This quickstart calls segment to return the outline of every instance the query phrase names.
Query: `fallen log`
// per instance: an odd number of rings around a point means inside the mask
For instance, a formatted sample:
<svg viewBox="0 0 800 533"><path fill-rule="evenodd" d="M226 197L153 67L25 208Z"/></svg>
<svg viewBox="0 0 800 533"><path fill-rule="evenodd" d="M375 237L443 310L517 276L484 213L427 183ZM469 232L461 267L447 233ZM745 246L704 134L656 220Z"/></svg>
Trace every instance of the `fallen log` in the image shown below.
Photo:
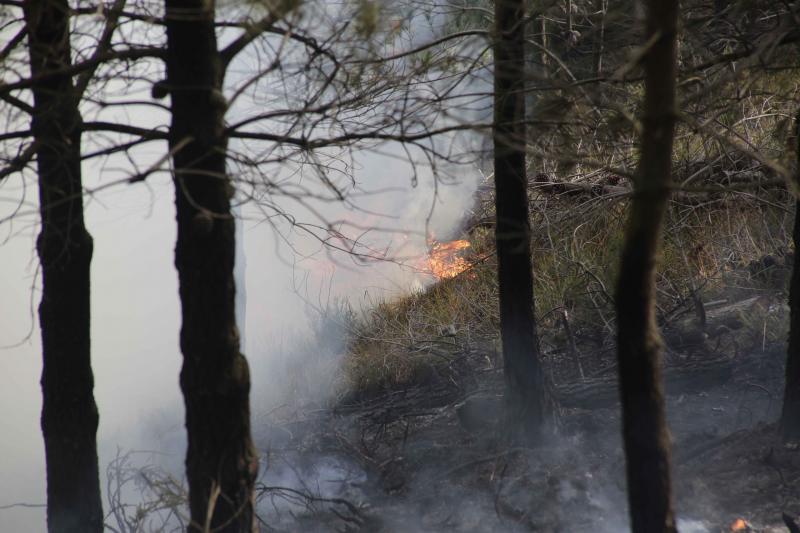
<svg viewBox="0 0 800 533"><path fill-rule="evenodd" d="M735 364L734 358L724 356L711 357L698 357L678 365L666 367L664 371L665 386L668 394L674 394L701 391L726 382L730 380ZM594 409L614 406L619 401L618 392L618 381L616 375L606 377L590 379L584 381L561 385L555 385L554 390L555 399L561 407L572 408Z"/></svg>
<svg viewBox="0 0 800 533"><path fill-rule="evenodd" d="M668 347L676 351L706 346L706 342L717 338L726 333L743 328L747 322L747 318L760 307L769 306L769 298L764 296L756 296L739 301L716 306L704 305L702 320L695 316L677 319L666 325L662 328L662 335Z"/></svg>
<svg viewBox="0 0 800 533"><path fill-rule="evenodd" d="M685 205L692 205L699 206L713 201L725 195L753 189L778 190L785 190L785 184L783 180L759 180L755 181L743 180L734 181L729 179L729 183L683 190L676 188L671 195L670 202ZM633 191L629 186L603 183L567 182L540 179L532 181L530 188L534 191L547 195L563 197L584 197L610 199L623 199L631 195Z"/></svg>

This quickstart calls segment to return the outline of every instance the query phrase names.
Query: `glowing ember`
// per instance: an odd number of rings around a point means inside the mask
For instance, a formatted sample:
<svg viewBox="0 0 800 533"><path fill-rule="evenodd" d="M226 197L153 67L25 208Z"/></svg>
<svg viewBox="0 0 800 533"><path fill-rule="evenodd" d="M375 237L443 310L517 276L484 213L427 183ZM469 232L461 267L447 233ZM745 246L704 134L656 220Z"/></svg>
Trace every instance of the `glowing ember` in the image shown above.
<svg viewBox="0 0 800 533"><path fill-rule="evenodd" d="M745 531L749 530L749 526L747 522L742 518L738 518L731 524L730 529L731 532L738 532Z"/></svg>
<svg viewBox="0 0 800 533"><path fill-rule="evenodd" d="M447 242L437 242L433 241L429 242L429 253L428 268L433 275L440 279L448 279L456 276L470 267L470 263L465 258L460 255L462 251L470 247L470 243L465 240L458 240Z"/></svg>

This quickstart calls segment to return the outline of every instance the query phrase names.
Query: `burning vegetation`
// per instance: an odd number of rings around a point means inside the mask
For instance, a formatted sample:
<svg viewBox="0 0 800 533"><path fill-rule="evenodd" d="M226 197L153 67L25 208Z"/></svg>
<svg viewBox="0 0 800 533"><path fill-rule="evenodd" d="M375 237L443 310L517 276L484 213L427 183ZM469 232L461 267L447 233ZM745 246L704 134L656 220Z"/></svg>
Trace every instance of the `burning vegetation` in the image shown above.
<svg viewBox="0 0 800 533"><path fill-rule="evenodd" d="M730 529L731 532L736 532L749 531L749 526L746 520L742 518L738 518L731 524Z"/></svg>
<svg viewBox="0 0 800 533"><path fill-rule="evenodd" d="M630 527L640 533L717 532L800 533L793 514L800 509L800 323L788 319L800 316L800 214L793 180L797 135L788 123L798 110L797 55L796 2L646 2L646 22L625 3L565 2L530 10L522 0L495 0L492 32L484 16L444 20L434 12L404 18L438 20L450 35L386 55L386 48L416 28L379 28L386 17L372 1L353 11L318 10L336 24L318 35L314 8L275 14L254 23L216 19L212 2L167 0L165 5L166 49L152 50L149 36L141 45L147 59L166 58L167 88L161 67L140 69L153 98L171 97L162 128L82 119L82 98L96 60L71 65L71 17L88 15L59 0L53 17L17 12L21 29L4 53L27 41L32 54L17 70L33 75L7 85L5 102L35 120L3 135L10 173L18 173L37 157L43 236L67 237L83 218L79 193L71 210L57 209L68 177L74 192L87 190L79 174L81 160L125 153L141 142L170 140L170 149L151 171L172 159L179 242L175 249L183 314L181 382L187 407L189 517L176 510L171 519L222 531L253 531L257 518L276 531L421 532L524 531L620 533ZM302 401L251 426L248 367L241 354L234 310L232 190L239 184L250 199L306 193L304 188L277 189L275 180L312 165L338 201L345 195L327 176L360 166L338 159L380 141L401 143L413 167L420 147L437 177L438 160L489 168L487 154L440 135L472 130L471 136L492 135L493 192L477 196L476 219L490 221L468 240L430 241L419 269L436 279L425 291L342 315L345 391L328 405ZM43 384L45 400L67 389L70 397L92 399L88 254L53 254L42 247L42 340L59 350L81 336L68 358L44 356ZM102 528L95 442L97 411L91 399L77 423L49 424L64 435L44 433L48 454L48 512L55 517L72 515L76 493L86 504L81 522ZM301 47L257 64L242 86L224 71L263 31L262 54L271 54L275 44ZM261 96L239 108L234 101L273 86L282 82L286 101L245 120L226 120L265 107ZM72 141L90 132L142 138L95 147ZM170 483L152 483L159 499L184 508L185 494ZM152 16L113 9L103 33L110 39L119 20L150 21ZM298 390L320 389L305 365L297 370ZM326 244L348 239L327 220L319 237ZM492 72L492 93L453 80L481 80ZM215 29L242 33L220 50ZM60 420L73 406L57 401L48 420ZM85 379L68 379L69 361L85 366ZM87 311L78 314L46 312L53 303ZM116 51L115 41L99 43L94 59ZM129 183L145 180L144 164L132 165ZM72 465L82 465L83 487L70 483ZM477 36L489 40L476 47L447 44ZM80 299L67 279L52 278L63 271L82 284ZM54 257L77 260L73 269L55 269ZM102 107L118 101L100 91L91 100ZM41 9L40 2L9 2L24 10ZM76 435L89 444L59 450ZM86 234L65 244L90 243ZM57 252L58 240L39 239ZM292 226L309 230L288 212ZM468 76L449 75L471 65ZM530 40L542 54L525 51ZM274 175L261 167L278 162ZM122 512L119 530L130 529Z"/></svg>
<svg viewBox="0 0 800 533"><path fill-rule="evenodd" d="M373 494L359 494L353 501L368 501L374 514L400 520L395 511L421 517L418 531L554 531L620 533L626 521L622 474L623 455L619 444L620 424L614 352L613 301L606 289L613 285L615 273L606 267L614 261L624 229L614 209L598 209L576 217L569 200L560 198L559 209L532 213L533 246L538 252L535 277L543 354L561 412L561 451L491 453L500 418L498 404L502 395L502 362L497 338L498 304L491 228L470 231L470 241L432 241L428 246L448 265L467 266L470 275L441 276L423 292L380 303L356 326L345 365L351 390L342 401L354 427L336 421L337 433L349 440L345 448L369 450L368 478L385 480L380 490L402 504L392 505ZM690 211L685 218L669 218L658 286L664 336L667 400L675 442L676 496L682 532L754 531L760 533L787 533L780 522L784 502L798 502L791 489L800 472L796 460L775 438L774 426L782 384L782 352L787 332L787 309L781 304L792 259L776 253L766 269L756 269L775 231L785 226L783 215L740 203L735 207L738 217L729 217L727 208ZM458 514L441 526L457 505L434 497L432 492L463 495L478 516ZM708 242L704 271L680 252ZM692 300L692 280L702 285L702 307ZM569 309L566 325L558 309ZM394 524L385 531L408 531ZM736 520L747 511L745 526ZM433 252L426 267L432 271ZM754 239L736 239L746 233Z"/></svg>
<svg viewBox="0 0 800 533"><path fill-rule="evenodd" d="M470 249L471 245L469 241L465 240L458 240L443 242L430 238L428 241L428 253L427 264L424 266L424 270L432 275L438 280L449 279L454 277L469 269L471 265L465 256L466 251Z"/></svg>

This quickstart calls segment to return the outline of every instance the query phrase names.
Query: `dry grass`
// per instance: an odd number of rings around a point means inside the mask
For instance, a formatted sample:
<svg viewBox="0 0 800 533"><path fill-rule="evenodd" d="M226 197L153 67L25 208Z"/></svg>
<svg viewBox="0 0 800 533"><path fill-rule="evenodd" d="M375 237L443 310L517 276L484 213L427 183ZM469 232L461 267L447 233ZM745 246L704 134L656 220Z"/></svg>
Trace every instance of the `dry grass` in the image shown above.
<svg viewBox="0 0 800 533"><path fill-rule="evenodd" d="M398 299L375 302L357 322L351 332L344 368L345 379L349 389L364 392L372 392L387 388L394 388L427 380L453 363L476 343L484 343L496 336L498 321L496 281L492 256L480 262L480 239L473 239L475 249L470 258L477 261L472 268L453 278L436 283L423 292Z"/></svg>
<svg viewBox="0 0 800 533"><path fill-rule="evenodd" d="M469 349L476 348L485 351L490 364L497 364L499 325L496 273L491 232L481 228L470 235L472 268L457 277L434 284L421 293L394 300L377 302L353 324L343 371L346 387L361 393L400 388L431 378ZM786 193L778 191L759 201L737 198L699 207L673 204L666 221L658 274L659 316L665 322L692 309L692 294L696 294L705 302L736 299L786 290L786 259L793 216ZM532 219L536 301L539 332L544 351L564 351L567 342L562 311L567 310L571 333L583 353L597 349L611 355L615 323L613 301L618 259L623 240L626 202L597 200L581 205L581 199L534 198ZM744 334L753 346L782 339L786 331L786 314L765 309L761 315L748 318ZM777 267L763 270L764 257L774 257Z"/></svg>
<svg viewBox="0 0 800 533"><path fill-rule="evenodd" d="M118 452L116 458L108 465L106 473L106 493L109 509L105 522L105 529L117 533L177 532L185 530L188 523L188 492L181 479L176 478L157 466L148 452Z"/></svg>
<svg viewBox="0 0 800 533"><path fill-rule="evenodd" d="M784 188L754 189L752 183L777 177L762 161L768 159L791 170L795 156L792 125L799 89L794 71L745 71L734 74L722 70L702 84L682 84L681 103L688 116L677 125L675 148L675 182L684 188L671 204L663 229L663 243L658 266L658 314L662 325L692 313L694 296L705 302L740 299L785 291L791 258L790 235L795 203ZM492 231L482 228L470 234L473 268L457 277L430 286L425 292L394 300L379 302L357 319L349 339L343 381L358 392L400 387L425 379L466 350L477 346L492 359L499 350L497 286ZM600 196L545 193L533 183L530 192L536 309L540 337L545 353L562 350L573 340L583 353L594 350L612 357L615 323L613 299L629 198L621 194ZM635 105L641 101L640 86L613 87L608 95L615 105L605 109L594 101L581 103L589 108L573 113L586 118L586 123L536 132L528 142L532 163L529 173L546 180L595 185L611 184L630 187L629 178L579 161L604 162L609 168L629 171L637 165ZM763 316L752 316L745 328L754 345L783 339L787 329L786 312L765 311ZM491 182L477 199L476 220L493 220ZM618 124L618 102L631 102L630 117ZM737 192L711 193L742 182L750 187ZM572 338L568 339L564 326L565 312Z"/></svg>

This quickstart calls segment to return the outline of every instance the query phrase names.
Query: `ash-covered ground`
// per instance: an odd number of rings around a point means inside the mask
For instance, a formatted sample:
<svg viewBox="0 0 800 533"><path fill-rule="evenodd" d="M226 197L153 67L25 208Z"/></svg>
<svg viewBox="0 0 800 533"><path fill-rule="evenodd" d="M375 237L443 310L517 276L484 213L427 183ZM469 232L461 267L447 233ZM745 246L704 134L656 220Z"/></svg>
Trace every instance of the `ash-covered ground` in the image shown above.
<svg viewBox="0 0 800 533"><path fill-rule="evenodd" d="M257 444L265 455L259 492L259 510L267 531L458 532L515 531L619 533L628 531L619 406L617 402L613 352L572 354L554 351L545 357L559 407L558 429L536 448L509 447L503 440L499 423L502 388L501 370L489 343L466 347L424 382L406 388L359 397L352 395L329 409L274 413L256 425ZM741 349L734 334L724 339L706 339L698 345L668 350L665 358L669 421L673 437L673 475L680 532L689 533L730 531L737 518L747 521L742 531L785 532L781 514L800 515L800 452L782 445L774 425L780 412L785 346L775 343Z"/></svg>

